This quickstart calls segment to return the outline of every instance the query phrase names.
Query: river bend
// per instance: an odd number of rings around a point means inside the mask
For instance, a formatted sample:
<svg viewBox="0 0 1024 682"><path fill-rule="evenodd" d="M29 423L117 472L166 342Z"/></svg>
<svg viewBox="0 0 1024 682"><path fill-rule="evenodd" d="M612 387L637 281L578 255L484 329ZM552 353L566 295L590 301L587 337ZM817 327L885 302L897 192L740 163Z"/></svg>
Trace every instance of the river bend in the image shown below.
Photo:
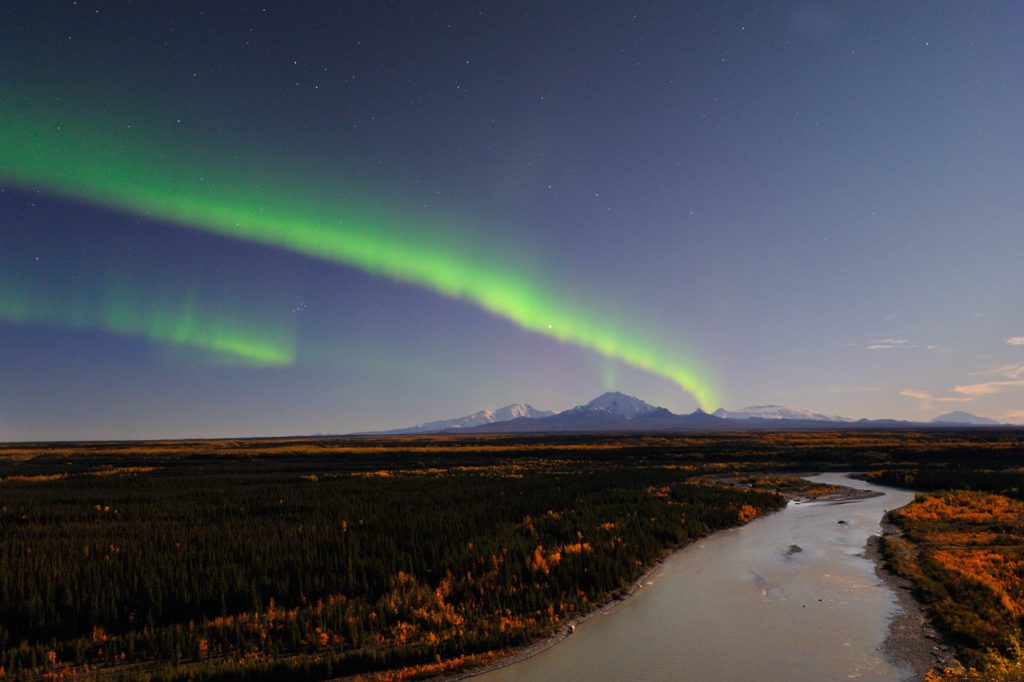
<svg viewBox="0 0 1024 682"><path fill-rule="evenodd" d="M880 496L842 503L791 502L785 509L735 529L719 532L673 554L648 578L637 593L612 610L583 622L569 638L533 657L475 678L484 682L589 680L598 682L704 680L778 681L783 680L848 680L892 681L910 678L913 671L887 659L882 651L890 619L898 607L894 595L875 574L875 563L864 557L865 542L876 533L885 511L908 504L914 494L849 478L844 474L822 474L809 480L881 492Z"/></svg>

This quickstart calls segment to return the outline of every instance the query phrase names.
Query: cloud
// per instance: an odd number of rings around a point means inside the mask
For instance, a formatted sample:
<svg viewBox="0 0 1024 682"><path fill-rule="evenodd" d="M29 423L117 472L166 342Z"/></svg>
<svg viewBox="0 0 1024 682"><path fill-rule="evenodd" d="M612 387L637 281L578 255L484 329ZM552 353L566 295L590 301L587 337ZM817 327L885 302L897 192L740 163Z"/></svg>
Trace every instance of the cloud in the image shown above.
<svg viewBox="0 0 1024 682"><path fill-rule="evenodd" d="M1010 379L1019 379L1024 378L1024 363L1018 363L1001 367L999 370L1003 375Z"/></svg>
<svg viewBox="0 0 1024 682"><path fill-rule="evenodd" d="M996 381L953 387L955 392L970 396L989 395L1019 388L1024 388L1024 379L1018 379L1016 380Z"/></svg>
<svg viewBox="0 0 1024 682"><path fill-rule="evenodd" d="M1016 423L1024 422L1024 410L1013 410L999 416L998 420L1003 422Z"/></svg>
<svg viewBox="0 0 1024 682"><path fill-rule="evenodd" d="M955 386L952 390L957 395L941 396L936 396L928 392L912 389L903 389L899 395L915 399L920 401L920 409L927 411L935 409L945 403L965 403L970 402L982 396L988 396L1016 390L1024 389L1024 363L1017 363L1002 366L992 369L973 372L972 375L996 376L1001 378L990 381ZM1024 415L1024 410L1018 410L1022 415Z"/></svg>
<svg viewBox="0 0 1024 682"><path fill-rule="evenodd" d="M901 390L900 395L908 397L914 398L925 401L929 401L933 400L933 396L927 392L911 390L912 389L906 389L902 391Z"/></svg>
<svg viewBox="0 0 1024 682"><path fill-rule="evenodd" d="M1024 336L1018 336L1014 337L1010 337L1006 339L1006 343L1010 345L1017 346L1024 346Z"/></svg>
<svg viewBox="0 0 1024 682"><path fill-rule="evenodd" d="M976 373L983 375L994 375L1004 377L998 380L953 387L955 392L968 396L991 395L1017 389L1024 388L1024 362L1001 366L997 368Z"/></svg>
<svg viewBox="0 0 1024 682"><path fill-rule="evenodd" d="M913 347L907 339L899 338L888 338L869 342L868 349L873 350L885 349L904 348L909 348Z"/></svg>
<svg viewBox="0 0 1024 682"><path fill-rule="evenodd" d="M1014 380L1024 378L1024 363L1013 363L991 369L972 372L969 374L977 376L1000 376L1006 379Z"/></svg>
<svg viewBox="0 0 1024 682"><path fill-rule="evenodd" d="M974 397L942 396L935 396L927 392L910 389L905 389L900 392L901 396L909 397L919 400L920 404L919 408L926 411L936 410L940 404L951 403L962 403L971 401Z"/></svg>

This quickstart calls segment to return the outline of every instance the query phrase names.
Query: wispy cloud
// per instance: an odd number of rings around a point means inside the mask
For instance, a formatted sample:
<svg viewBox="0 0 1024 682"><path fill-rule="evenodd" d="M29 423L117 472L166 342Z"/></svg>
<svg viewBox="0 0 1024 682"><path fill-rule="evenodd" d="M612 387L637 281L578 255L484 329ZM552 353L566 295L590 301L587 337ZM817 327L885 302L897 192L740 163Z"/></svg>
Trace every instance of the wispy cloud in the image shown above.
<svg viewBox="0 0 1024 682"><path fill-rule="evenodd" d="M906 389L902 391L901 390L900 395L917 399L924 401L929 401L933 400L933 396L929 393L910 389Z"/></svg>
<svg viewBox="0 0 1024 682"><path fill-rule="evenodd" d="M1013 410L999 416L998 420L1003 422L1016 423L1024 422L1024 410Z"/></svg>
<svg viewBox="0 0 1024 682"><path fill-rule="evenodd" d="M953 391L969 396L990 395L1024 387L1024 379L1017 380L995 381L954 387Z"/></svg>
<svg viewBox="0 0 1024 682"><path fill-rule="evenodd" d="M1024 388L1024 363L1015 363L976 373L983 375L994 375L1002 377L1001 379L985 382L954 387L954 391L963 395L971 396L990 395Z"/></svg>
<svg viewBox="0 0 1024 682"><path fill-rule="evenodd" d="M1010 345L1017 346L1024 346L1024 336L1018 336L1014 337L1010 337L1006 339L1006 343Z"/></svg>
<svg viewBox="0 0 1024 682"><path fill-rule="evenodd" d="M999 369L1003 375L1010 379L1017 379L1024 378L1024 363L1015 363L1017 364L1006 365L1000 368Z"/></svg>
<svg viewBox="0 0 1024 682"><path fill-rule="evenodd" d="M980 397L1024 389L1024 363L1014 363L986 370L977 371L970 374L977 376L993 376L998 378L988 381L954 386L952 390L955 395L937 396L925 391L910 389L905 389L900 392L901 396L912 398L920 401L920 410L933 410L946 403L963 403L970 402ZM1020 414L1024 416L1024 410L1019 410ZM1000 418L1005 420L1005 415Z"/></svg>
<svg viewBox="0 0 1024 682"><path fill-rule="evenodd" d="M868 350L949 350L935 343L925 343L908 339L903 337L895 336L893 337L883 338L867 341L863 343L847 343L846 346L853 348L862 347Z"/></svg>
<svg viewBox="0 0 1024 682"><path fill-rule="evenodd" d="M971 372L971 375L980 376L998 376L1012 380L1024 378L1024 363L1014 363L990 369Z"/></svg>
<svg viewBox="0 0 1024 682"><path fill-rule="evenodd" d="M941 404L970 402L974 397L944 396L935 396L928 392L911 389L905 389L900 392L901 396L913 398L920 401L920 409L927 411L931 411L939 408Z"/></svg>
<svg viewBox="0 0 1024 682"><path fill-rule="evenodd" d="M909 348L913 347L907 339L901 338L888 338L869 342L867 348L871 350L891 349L902 348Z"/></svg>

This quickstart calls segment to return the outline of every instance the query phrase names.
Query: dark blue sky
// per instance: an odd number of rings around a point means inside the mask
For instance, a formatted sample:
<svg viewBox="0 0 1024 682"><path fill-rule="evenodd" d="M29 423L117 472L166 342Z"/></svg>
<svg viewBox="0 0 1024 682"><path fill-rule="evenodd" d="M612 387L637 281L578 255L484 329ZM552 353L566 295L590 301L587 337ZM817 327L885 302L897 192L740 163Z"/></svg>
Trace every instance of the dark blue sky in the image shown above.
<svg viewBox="0 0 1024 682"><path fill-rule="evenodd" d="M699 406L692 392L669 376L669 367L693 370L721 407L777 403L853 417L927 419L953 408L1024 423L1024 267L1024 138L1024 8L1016 2L454 3L193 3L9 3L0 9L0 81L10 122L0 137L0 440L294 434L397 427L521 401L558 411L614 388L682 413ZM344 240L351 225L389 254L408 244L437 264L427 279L489 269L511 277L509 298L488 312L471 293L454 299L433 285L317 251L286 246L293 224L283 219L269 238L254 241L243 217L234 234L205 220L171 219L139 198L153 185L217 187L205 195L251 217L281 206L284 216L316 216ZM518 323L522 301L553 310L551 334ZM580 339L558 337L559 312L584 320ZM624 351L607 357L586 344L609 334ZM648 370L625 358L635 348L658 355ZM224 346L260 348L247 360L225 356Z"/></svg>

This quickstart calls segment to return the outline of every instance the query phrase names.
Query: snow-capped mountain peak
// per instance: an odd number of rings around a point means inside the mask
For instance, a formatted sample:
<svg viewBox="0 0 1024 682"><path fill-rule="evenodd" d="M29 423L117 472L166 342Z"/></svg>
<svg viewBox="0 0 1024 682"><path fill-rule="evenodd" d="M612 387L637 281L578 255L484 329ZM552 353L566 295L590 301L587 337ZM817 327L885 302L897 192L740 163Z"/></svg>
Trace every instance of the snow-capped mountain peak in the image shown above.
<svg viewBox="0 0 1024 682"><path fill-rule="evenodd" d="M810 410L776 405L756 405L733 411L718 409L711 416L699 409L690 414L680 415L619 392L607 392L585 404L557 413L537 410L526 403L517 403L494 410L483 410L460 418L424 423L414 427L374 433L379 434L421 434L463 431L470 433L547 433L570 432L582 433L611 432L629 433L644 432L724 431L797 430L834 427L834 422L844 422L851 428L892 428L901 425L918 428L924 424L891 420L857 420L815 412ZM994 420L956 411L937 417L932 422L939 428L958 426L967 428L994 424Z"/></svg>
<svg viewBox="0 0 1024 682"><path fill-rule="evenodd" d="M720 408L713 413L715 416L732 419L762 419L785 420L816 421L852 421L842 416L828 415L805 409L774 405L748 406L739 411L730 411Z"/></svg>
<svg viewBox="0 0 1024 682"><path fill-rule="evenodd" d="M614 415L630 419L637 416L651 412L658 409L643 400L618 392L605 392L582 407L589 410L604 410Z"/></svg>
<svg viewBox="0 0 1024 682"><path fill-rule="evenodd" d="M537 409L526 403L520 402L503 407L493 411L483 411L488 423L501 422L523 417L528 418L534 418L553 415L554 413L550 411L542 411Z"/></svg>
<svg viewBox="0 0 1024 682"><path fill-rule="evenodd" d="M431 433L454 429L470 428L487 424L509 421L519 418L539 418L553 415L553 412L539 410L526 403L519 402L493 410L482 410L463 417L455 418L424 423L408 428L396 430L390 433Z"/></svg>

